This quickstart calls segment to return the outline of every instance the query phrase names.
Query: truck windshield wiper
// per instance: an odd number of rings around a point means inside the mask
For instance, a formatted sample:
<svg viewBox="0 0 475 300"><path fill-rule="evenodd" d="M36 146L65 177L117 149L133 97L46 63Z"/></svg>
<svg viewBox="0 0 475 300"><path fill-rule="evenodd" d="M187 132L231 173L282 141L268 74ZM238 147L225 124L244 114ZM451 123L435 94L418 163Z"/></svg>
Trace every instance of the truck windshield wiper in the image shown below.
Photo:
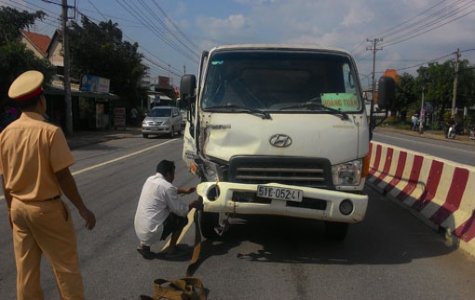
<svg viewBox="0 0 475 300"><path fill-rule="evenodd" d="M261 110L257 109L251 108L235 105L229 104L231 105L222 105L206 107L206 110L211 110L227 112L242 112L261 117L263 119L272 119L270 114L266 111Z"/></svg>
<svg viewBox="0 0 475 300"><path fill-rule="evenodd" d="M281 110L296 108L304 108L312 110L324 110L333 114L340 117L341 120L347 120L349 119L348 115L344 112L341 111L341 110L326 106L318 102L314 102L310 101L308 102L307 102L291 105L281 108ZM310 100L314 100L316 98L314 98Z"/></svg>

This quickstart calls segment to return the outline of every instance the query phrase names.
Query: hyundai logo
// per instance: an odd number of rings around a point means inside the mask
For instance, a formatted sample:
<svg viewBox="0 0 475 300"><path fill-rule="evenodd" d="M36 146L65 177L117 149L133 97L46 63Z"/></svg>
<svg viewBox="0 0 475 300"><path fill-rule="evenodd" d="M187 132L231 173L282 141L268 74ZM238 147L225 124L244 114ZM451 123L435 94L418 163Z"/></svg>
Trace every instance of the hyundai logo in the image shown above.
<svg viewBox="0 0 475 300"><path fill-rule="evenodd" d="M272 136L271 137L269 141L272 146L281 148L290 146L292 143L292 139L288 136L284 134L276 134Z"/></svg>

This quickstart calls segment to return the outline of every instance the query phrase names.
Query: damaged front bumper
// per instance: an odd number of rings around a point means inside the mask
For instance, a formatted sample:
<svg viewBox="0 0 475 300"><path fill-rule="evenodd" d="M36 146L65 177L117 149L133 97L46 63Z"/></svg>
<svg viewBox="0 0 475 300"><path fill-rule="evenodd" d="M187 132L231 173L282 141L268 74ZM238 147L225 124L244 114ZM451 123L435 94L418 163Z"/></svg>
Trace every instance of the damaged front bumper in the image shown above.
<svg viewBox="0 0 475 300"><path fill-rule="evenodd" d="M316 188L286 185L273 183L261 185L251 184L243 184L224 182L203 182L197 186L197 194L203 198L204 210L206 212L249 215L253 214L272 215L277 215L327 221L349 223L356 223L363 220L367 209L368 195L357 194ZM303 197L289 201L257 196L258 187L263 187L283 190L288 189L301 191Z"/></svg>

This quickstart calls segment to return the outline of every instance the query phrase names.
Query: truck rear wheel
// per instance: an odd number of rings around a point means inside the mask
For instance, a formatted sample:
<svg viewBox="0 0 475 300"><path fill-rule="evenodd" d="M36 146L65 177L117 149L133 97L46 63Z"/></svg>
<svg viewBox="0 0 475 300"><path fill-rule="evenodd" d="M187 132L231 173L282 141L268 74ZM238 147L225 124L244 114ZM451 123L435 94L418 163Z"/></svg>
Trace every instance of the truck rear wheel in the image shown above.
<svg viewBox="0 0 475 300"><path fill-rule="evenodd" d="M349 225L348 223L334 222L326 221L325 224L325 234L327 238L327 239L335 241L342 241L344 240L346 236L348 231Z"/></svg>
<svg viewBox="0 0 475 300"><path fill-rule="evenodd" d="M219 224L218 225L219 219L219 214L217 213L205 212L202 213L201 222L201 228L202 234L205 238L210 239L218 239L219 235L216 233L215 229Z"/></svg>

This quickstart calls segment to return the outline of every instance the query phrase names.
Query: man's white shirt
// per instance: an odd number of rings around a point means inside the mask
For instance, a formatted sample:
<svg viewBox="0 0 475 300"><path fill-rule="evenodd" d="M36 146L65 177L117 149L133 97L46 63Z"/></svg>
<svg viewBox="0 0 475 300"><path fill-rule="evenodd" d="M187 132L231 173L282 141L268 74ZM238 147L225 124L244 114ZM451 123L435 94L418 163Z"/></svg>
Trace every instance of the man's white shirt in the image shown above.
<svg viewBox="0 0 475 300"><path fill-rule="evenodd" d="M139 240L149 245L154 242L160 240L163 230L163 223L171 211L179 216L186 217L188 210L188 204L182 199L178 197L177 188L167 181L159 172L154 175L148 177L143 186L136 211L134 223L136 233Z"/></svg>

